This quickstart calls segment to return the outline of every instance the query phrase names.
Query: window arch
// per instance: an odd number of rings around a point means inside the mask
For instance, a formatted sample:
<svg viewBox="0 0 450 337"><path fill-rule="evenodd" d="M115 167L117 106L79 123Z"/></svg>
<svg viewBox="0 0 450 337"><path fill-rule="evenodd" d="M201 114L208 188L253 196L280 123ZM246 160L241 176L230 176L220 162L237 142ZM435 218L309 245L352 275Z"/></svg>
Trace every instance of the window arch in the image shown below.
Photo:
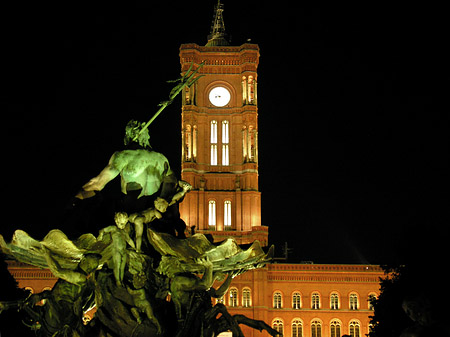
<svg viewBox="0 0 450 337"><path fill-rule="evenodd" d="M360 332L360 325L359 321L355 320L351 320L349 324L349 332L351 337L361 337Z"/></svg>
<svg viewBox="0 0 450 337"><path fill-rule="evenodd" d="M280 336L284 334L284 324L281 318L275 318L272 322L272 328L280 333L281 334L277 336Z"/></svg>
<svg viewBox="0 0 450 337"><path fill-rule="evenodd" d="M311 308L314 309L320 309L320 294L317 292L313 292L311 296Z"/></svg>
<svg viewBox="0 0 450 337"><path fill-rule="evenodd" d="M229 289L229 306L232 307L237 307L238 305L238 292L237 288L233 287Z"/></svg>
<svg viewBox="0 0 450 337"><path fill-rule="evenodd" d="M281 309L282 307L282 293L280 291L276 291L273 295L273 307L277 309Z"/></svg>
<svg viewBox="0 0 450 337"><path fill-rule="evenodd" d="M338 310L340 307L339 298L339 294L335 292L334 292L330 294L330 309L334 310Z"/></svg>
<svg viewBox="0 0 450 337"><path fill-rule="evenodd" d="M300 292L297 292L297 291L292 294L292 308L295 309L301 309L301 296Z"/></svg>
<svg viewBox="0 0 450 337"><path fill-rule="evenodd" d="M28 286L27 286L23 289L27 290L32 294L34 294L34 289L32 287Z"/></svg>
<svg viewBox="0 0 450 337"><path fill-rule="evenodd" d="M217 121L213 119L210 123L210 141L211 145L210 158L210 164L214 166L217 165Z"/></svg>
<svg viewBox="0 0 450 337"><path fill-rule="evenodd" d="M223 121L222 122L222 165L224 166L228 166L229 164L229 121L225 120Z"/></svg>
<svg viewBox="0 0 450 337"><path fill-rule="evenodd" d="M330 322L330 337L341 337L341 323L339 320L335 319Z"/></svg>
<svg viewBox="0 0 450 337"><path fill-rule="evenodd" d="M303 322L301 321L302 320L297 318L293 320L291 324L291 333L292 337L303 337Z"/></svg>
<svg viewBox="0 0 450 337"><path fill-rule="evenodd" d="M231 202L230 200L226 200L225 202L224 200L224 228L225 230L229 230L231 229L232 221L231 206Z"/></svg>
<svg viewBox="0 0 450 337"><path fill-rule="evenodd" d="M352 310L358 310L359 306L358 294L354 293L350 293L349 298L349 309Z"/></svg>
<svg viewBox="0 0 450 337"><path fill-rule="evenodd" d="M215 200L209 200L208 217L208 221L209 229L214 230L215 230L216 226L216 204Z"/></svg>
<svg viewBox="0 0 450 337"><path fill-rule="evenodd" d="M252 303L251 302L251 289L249 288L244 288L242 292L242 306L245 307L251 307Z"/></svg>
<svg viewBox="0 0 450 337"><path fill-rule="evenodd" d="M370 293L368 296L368 309L370 310L374 310L374 303L377 299L377 294L375 293Z"/></svg>
<svg viewBox="0 0 450 337"><path fill-rule="evenodd" d="M311 337L321 337L322 335L322 324L320 320L316 319L315 319L311 321Z"/></svg>

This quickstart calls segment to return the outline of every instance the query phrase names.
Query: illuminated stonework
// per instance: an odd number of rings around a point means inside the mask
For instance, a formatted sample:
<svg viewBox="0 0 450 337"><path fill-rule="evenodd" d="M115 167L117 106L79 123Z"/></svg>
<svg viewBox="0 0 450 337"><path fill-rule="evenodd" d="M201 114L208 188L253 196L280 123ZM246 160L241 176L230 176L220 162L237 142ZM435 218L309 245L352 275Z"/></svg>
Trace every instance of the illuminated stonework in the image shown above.
<svg viewBox="0 0 450 337"><path fill-rule="evenodd" d="M180 50L181 72L187 71L191 63L198 64L205 62L199 74L204 75L190 89L183 92L182 107L182 179L190 183L193 189L180 206L181 216L189 228L195 225L197 232L210 233L218 240L231 236L241 243L249 243L258 238L262 244L267 245L268 228L261 223L261 196L258 185L258 142L257 69L259 61L259 47L255 44L244 44L240 46L200 46L196 44L182 44Z"/></svg>

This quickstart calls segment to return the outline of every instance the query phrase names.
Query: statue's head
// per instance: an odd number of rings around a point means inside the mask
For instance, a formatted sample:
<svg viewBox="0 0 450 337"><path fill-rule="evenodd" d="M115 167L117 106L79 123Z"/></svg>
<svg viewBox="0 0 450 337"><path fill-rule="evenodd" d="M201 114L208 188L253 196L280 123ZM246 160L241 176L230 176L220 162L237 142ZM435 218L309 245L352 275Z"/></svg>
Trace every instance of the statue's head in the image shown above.
<svg viewBox="0 0 450 337"><path fill-rule="evenodd" d="M149 141L150 137L147 129L142 130L145 124L132 119L128 123L125 129L124 145L128 145L134 142L139 144L142 148L151 148Z"/></svg>
<svg viewBox="0 0 450 337"><path fill-rule="evenodd" d="M89 254L85 254L79 264L79 268L86 274L89 274L97 269L99 265L101 257L102 256L98 254L88 253Z"/></svg>

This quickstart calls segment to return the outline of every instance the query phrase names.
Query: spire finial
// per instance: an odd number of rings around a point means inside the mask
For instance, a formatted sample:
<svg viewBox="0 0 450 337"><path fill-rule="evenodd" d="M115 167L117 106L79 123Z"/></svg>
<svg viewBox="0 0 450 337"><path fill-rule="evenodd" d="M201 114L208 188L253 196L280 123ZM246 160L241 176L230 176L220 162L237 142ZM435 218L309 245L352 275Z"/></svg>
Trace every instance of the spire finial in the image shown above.
<svg viewBox="0 0 450 337"><path fill-rule="evenodd" d="M229 45L228 37L225 31L225 26L223 17L224 5L218 0L216 7L215 5L213 21L212 22L210 34L208 36L208 41L206 46L225 46Z"/></svg>

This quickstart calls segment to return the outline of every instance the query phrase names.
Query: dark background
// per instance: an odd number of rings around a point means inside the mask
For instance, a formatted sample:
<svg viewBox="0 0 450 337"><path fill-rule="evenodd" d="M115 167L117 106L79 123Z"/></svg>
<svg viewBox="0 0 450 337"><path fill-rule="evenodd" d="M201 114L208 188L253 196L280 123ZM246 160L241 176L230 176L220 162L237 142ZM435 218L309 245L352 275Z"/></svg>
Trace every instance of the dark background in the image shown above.
<svg viewBox="0 0 450 337"><path fill-rule="evenodd" d="M284 242L291 248L290 261L313 261L317 263L370 263L377 264L440 261L445 251L448 234L448 140L449 116L447 100L449 85L448 21L442 8L421 4L405 6L366 3L355 7L339 4L329 7L293 6L291 1L225 1L224 20L234 46L250 40L260 46L261 56L258 70L259 136L259 164L263 225L270 226L270 239L277 247L277 255L281 256ZM210 28L215 0L186 2L136 1L117 6L109 2L54 2L0 6L3 91L0 97L5 106L2 110L2 218L0 231L8 241L17 227L41 239L49 229L61 227L61 218L79 188L103 168L114 151L122 146L124 125L131 119L148 120L156 110L159 102L166 99L171 88L165 81L179 77L179 47L181 43L205 44ZM174 170L180 173L180 100L176 101L150 127L152 147L168 157ZM61 228L70 234L72 228Z"/></svg>

